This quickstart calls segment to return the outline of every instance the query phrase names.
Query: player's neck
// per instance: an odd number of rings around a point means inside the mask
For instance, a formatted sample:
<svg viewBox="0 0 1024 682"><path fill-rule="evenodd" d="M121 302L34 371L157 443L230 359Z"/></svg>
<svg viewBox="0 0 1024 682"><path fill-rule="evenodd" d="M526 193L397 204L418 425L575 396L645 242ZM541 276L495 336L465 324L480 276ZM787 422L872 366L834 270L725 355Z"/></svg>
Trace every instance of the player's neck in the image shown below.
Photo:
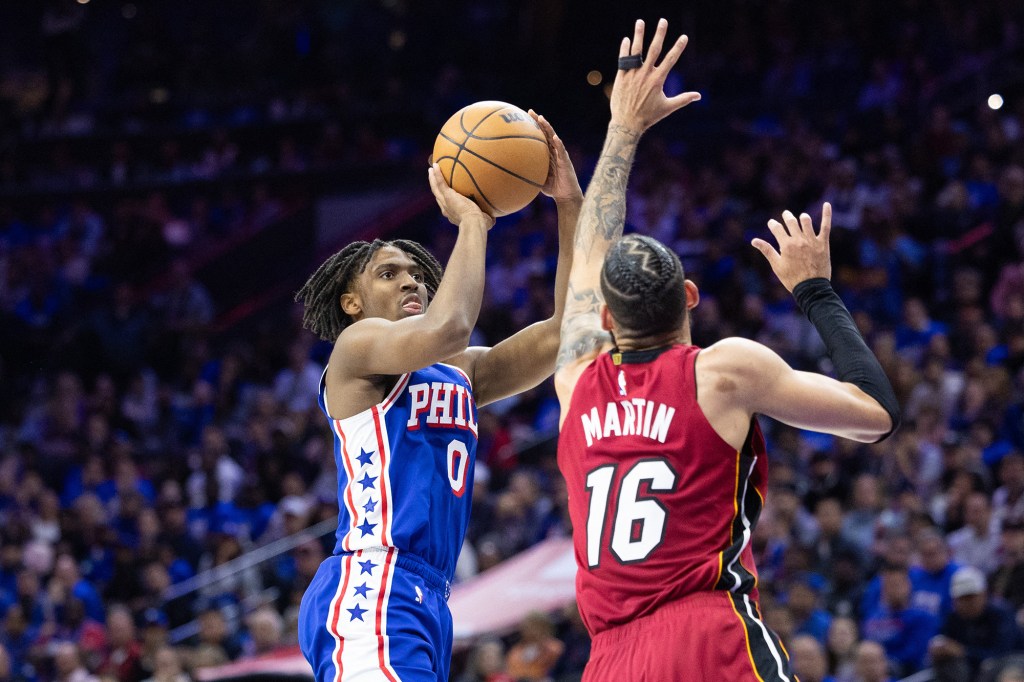
<svg viewBox="0 0 1024 682"><path fill-rule="evenodd" d="M650 350L676 344L690 345L690 339L689 328L666 333L642 336L636 336L615 332L615 343L619 351L625 352Z"/></svg>

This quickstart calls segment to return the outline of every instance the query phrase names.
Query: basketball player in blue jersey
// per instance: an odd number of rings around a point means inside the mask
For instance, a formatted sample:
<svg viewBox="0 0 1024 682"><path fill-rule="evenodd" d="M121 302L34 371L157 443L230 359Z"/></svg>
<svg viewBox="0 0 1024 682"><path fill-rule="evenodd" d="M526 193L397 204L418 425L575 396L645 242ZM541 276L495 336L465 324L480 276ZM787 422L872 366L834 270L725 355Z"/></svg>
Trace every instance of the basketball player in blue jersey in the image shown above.
<svg viewBox="0 0 1024 682"><path fill-rule="evenodd" d="M304 325L335 345L320 386L320 404L334 433L338 478L339 523L334 554L323 563L302 599L299 623L300 645L319 682L386 680L393 682L447 682L451 656L452 622L446 600L468 523L477 439L477 407L532 388L553 373L575 229L583 194L564 146L546 121L531 112L549 140L551 168L543 191L555 199L558 210L559 250L552 317L526 328L492 348L467 347L482 302L486 240L494 220L446 184L436 164L428 170L430 186L442 212L459 230L446 272L419 243L403 240L352 243L327 260L296 295L305 306Z"/></svg>

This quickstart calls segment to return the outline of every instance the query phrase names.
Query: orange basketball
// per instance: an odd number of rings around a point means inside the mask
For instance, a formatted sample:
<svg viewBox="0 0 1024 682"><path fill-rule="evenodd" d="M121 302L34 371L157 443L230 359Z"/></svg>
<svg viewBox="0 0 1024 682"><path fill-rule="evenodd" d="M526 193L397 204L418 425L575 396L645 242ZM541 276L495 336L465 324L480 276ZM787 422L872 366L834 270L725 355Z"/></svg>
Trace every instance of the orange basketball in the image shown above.
<svg viewBox="0 0 1024 682"><path fill-rule="evenodd" d="M485 212L494 217L506 215L519 210L532 201L547 178L549 167L549 151L544 133L525 111L507 103L496 101L481 101L457 111L445 124L436 139L433 150L433 159L439 166L444 178L453 189L475 201Z"/></svg>

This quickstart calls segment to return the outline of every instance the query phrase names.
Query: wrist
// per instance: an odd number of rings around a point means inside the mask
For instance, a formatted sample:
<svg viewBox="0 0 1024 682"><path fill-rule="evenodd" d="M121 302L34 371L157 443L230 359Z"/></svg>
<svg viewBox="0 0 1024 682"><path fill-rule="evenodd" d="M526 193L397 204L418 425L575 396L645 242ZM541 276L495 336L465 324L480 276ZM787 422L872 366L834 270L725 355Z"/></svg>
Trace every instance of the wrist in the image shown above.
<svg viewBox="0 0 1024 682"><path fill-rule="evenodd" d="M645 127L639 122L613 116L609 124L608 132L609 136L616 135L637 139L643 134Z"/></svg>
<svg viewBox="0 0 1024 682"><path fill-rule="evenodd" d="M570 206L575 204L580 206L585 198L581 190L580 192L570 195L562 197L553 197L554 202L559 206L564 205Z"/></svg>
<svg viewBox="0 0 1024 682"><path fill-rule="evenodd" d="M792 295L803 312L807 314L809 308L813 301L821 295L833 291L829 279L822 277L811 277L802 280L795 285L792 290Z"/></svg>
<svg viewBox="0 0 1024 682"><path fill-rule="evenodd" d="M495 219L482 212L470 214L462 217L458 224L459 228L478 229L488 230L493 224Z"/></svg>

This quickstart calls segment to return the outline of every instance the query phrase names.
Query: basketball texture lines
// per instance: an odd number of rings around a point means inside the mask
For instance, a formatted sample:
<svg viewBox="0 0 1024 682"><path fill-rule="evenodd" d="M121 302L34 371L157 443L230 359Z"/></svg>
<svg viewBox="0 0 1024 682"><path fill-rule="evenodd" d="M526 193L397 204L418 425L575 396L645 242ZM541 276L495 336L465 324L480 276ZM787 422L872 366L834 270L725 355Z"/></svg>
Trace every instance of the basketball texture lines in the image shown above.
<svg viewBox="0 0 1024 682"><path fill-rule="evenodd" d="M521 209L535 198L548 175L549 157L547 141L542 131L524 110L503 102L485 101L470 105L457 112L445 123L435 141L432 159L438 164L447 183L458 192L472 199L486 212L495 217L509 214Z"/></svg>

